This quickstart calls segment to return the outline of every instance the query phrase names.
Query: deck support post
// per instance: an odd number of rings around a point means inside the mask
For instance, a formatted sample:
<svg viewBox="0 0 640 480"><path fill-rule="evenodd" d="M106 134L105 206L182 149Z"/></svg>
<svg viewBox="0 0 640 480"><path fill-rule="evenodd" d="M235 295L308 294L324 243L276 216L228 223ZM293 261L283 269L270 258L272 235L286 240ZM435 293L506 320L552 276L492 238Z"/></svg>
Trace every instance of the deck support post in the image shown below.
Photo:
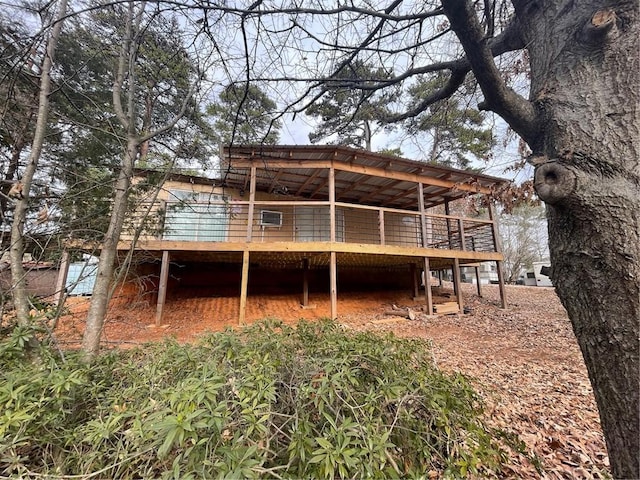
<svg viewBox="0 0 640 480"><path fill-rule="evenodd" d="M409 264L410 269L410 273L412 280L413 294L413 298L418 297L419 291L419 283L418 278L419 272L416 267L416 263L413 263Z"/></svg>
<svg viewBox="0 0 640 480"><path fill-rule="evenodd" d="M302 305L306 308L309 304L309 258L305 258L303 261L303 296Z"/></svg>
<svg viewBox="0 0 640 480"><path fill-rule="evenodd" d="M55 287L55 292L56 304L60 305L63 301L65 297L65 287L68 274L69 266L69 252L65 249L62 254Z"/></svg>
<svg viewBox="0 0 640 480"><path fill-rule="evenodd" d="M496 266L498 277L499 283L499 287L501 303L501 308L506 309L507 307L507 302L505 285L504 278L502 261L496 261Z"/></svg>
<svg viewBox="0 0 640 480"><path fill-rule="evenodd" d="M333 320L337 319L337 265L336 252L331 250L330 257L330 293L331 315L331 319Z"/></svg>
<svg viewBox="0 0 640 480"><path fill-rule="evenodd" d="M454 257L453 262L453 274L454 288L458 304L461 312L463 311L463 300L462 296L460 276L461 276L460 271L459 259Z"/></svg>
<svg viewBox="0 0 640 480"><path fill-rule="evenodd" d="M427 310L427 315L433 315L433 302L431 288L431 279L429 259L428 257L424 257L424 283L425 295Z"/></svg>
<svg viewBox="0 0 640 480"><path fill-rule="evenodd" d="M248 285L249 261L249 251L244 249L243 254L243 258L241 280L240 302L238 324L242 326L245 322Z"/></svg>
<svg viewBox="0 0 640 480"><path fill-rule="evenodd" d="M479 266L476 266L475 269L475 274L477 286L477 293L479 297L482 297L482 292L480 276L480 271Z"/></svg>
<svg viewBox="0 0 640 480"><path fill-rule="evenodd" d="M170 256L169 251L165 250L162 254L161 268L159 281L158 296L157 300L155 324L157 326L161 325L166 298L168 278L169 274Z"/></svg>
<svg viewBox="0 0 640 480"><path fill-rule="evenodd" d="M246 238L247 242L251 242L252 238L254 217L255 202L256 186L256 167L252 166L250 170L250 189L248 210L247 217L247 227Z"/></svg>

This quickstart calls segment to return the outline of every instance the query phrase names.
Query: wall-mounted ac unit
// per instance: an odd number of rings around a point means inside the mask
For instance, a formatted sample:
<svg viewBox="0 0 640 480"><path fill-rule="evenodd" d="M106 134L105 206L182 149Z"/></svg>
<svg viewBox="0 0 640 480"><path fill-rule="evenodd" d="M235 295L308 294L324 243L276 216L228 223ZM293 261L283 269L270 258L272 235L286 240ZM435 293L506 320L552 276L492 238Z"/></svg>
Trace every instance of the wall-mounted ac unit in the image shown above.
<svg viewBox="0 0 640 480"><path fill-rule="evenodd" d="M282 212L278 211L262 210L260 212L260 221L259 225L265 227L282 227Z"/></svg>

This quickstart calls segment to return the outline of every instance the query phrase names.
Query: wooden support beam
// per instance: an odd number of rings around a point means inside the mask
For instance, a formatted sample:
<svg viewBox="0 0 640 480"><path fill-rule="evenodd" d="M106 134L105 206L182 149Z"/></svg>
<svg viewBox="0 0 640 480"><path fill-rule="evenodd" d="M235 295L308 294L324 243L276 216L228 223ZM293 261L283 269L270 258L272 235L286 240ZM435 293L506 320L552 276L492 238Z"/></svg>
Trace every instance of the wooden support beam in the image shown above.
<svg viewBox="0 0 640 480"><path fill-rule="evenodd" d="M318 169L313 172L313 174L309 176L296 192L295 191L295 196L300 196L301 194L308 185L313 182L322 171L321 169Z"/></svg>
<svg viewBox="0 0 640 480"><path fill-rule="evenodd" d="M255 199L256 191L256 167L252 166L250 170L250 190L248 210L247 221L247 229L246 236L247 242L251 242L252 238L253 227L254 219Z"/></svg>
<svg viewBox="0 0 640 480"><path fill-rule="evenodd" d="M280 169L273 178L268 190L268 193L271 194L275 188L280 177L283 174L284 170L282 169Z"/></svg>
<svg viewBox="0 0 640 480"><path fill-rule="evenodd" d="M168 279L169 275L170 257L169 251L164 250L162 256L161 269L160 273L158 294L156 312L156 317L155 322L156 326L160 326L162 322L163 313L166 299Z"/></svg>
<svg viewBox="0 0 640 480"><path fill-rule="evenodd" d="M418 272L415 263L411 263L410 265L409 263L411 279L412 279L413 292L412 296L415 297L413 298L418 297L419 291Z"/></svg>
<svg viewBox="0 0 640 480"><path fill-rule="evenodd" d="M303 296L302 305L306 308L309 304L309 259L305 258L303 261Z"/></svg>
<svg viewBox="0 0 640 480"><path fill-rule="evenodd" d="M460 311L463 311L463 300L461 288L461 279L459 259L454 257L453 262L454 262L453 267L453 276L455 291L457 299L458 304L460 308Z"/></svg>
<svg viewBox="0 0 640 480"><path fill-rule="evenodd" d="M238 324L241 325L245 324L248 284L249 262L249 251L245 250L243 253L243 258L241 280L240 303Z"/></svg>
<svg viewBox="0 0 640 480"><path fill-rule="evenodd" d="M412 188L403 191L390 198L384 200L385 204L390 204L394 202L396 200L400 198L406 197L410 195L415 191L417 187L410 187Z"/></svg>
<svg viewBox="0 0 640 480"><path fill-rule="evenodd" d="M332 251L330 254L330 293L331 315L331 319L337 319L337 265L336 252Z"/></svg>
<svg viewBox="0 0 640 480"><path fill-rule="evenodd" d="M336 197L335 182L335 170L332 166L329 170L328 178L329 186L330 215L330 241L335 243L336 239L336 208L335 201Z"/></svg>
<svg viewBox="0 0 640 480"><path fill-rule="evenodd" d="M507 299L505 286L503 268L502 261L496 261L496 265L499 283L500 296L501 300L501 308L507 308Z"/></svg>
<svg viewBox="0 0 640 480"><path fill-rule="evenodd" d="M494 246L496 252L502 252L502 245L501 238L499 232L499 228L494 208L492 202L489 202L489 217L492 222L492 234Z"/></svg>
<svg viewBox="0 0 640 480"><path fill-rule="evenodd" d="M449 248L452 249L453 242L452 241L452 231L450 223L451 219L449 218L450 214L450 209L449 200L445 200L444 207L445 205L445 213L447 216L446 220L447 232L447 236L449 244Z"/></svg>
<svg viewBox="0 0 640 480"><path fill-rule="evenodd" d="M371 198L386 190L394 187L395 186L405 181L403 180L393 180L386 183L372 191L357 199L357 203L365 203Z"/></svg>
<svg viewBox="0 0 640 480"><path fill-rule="evenodd" d="M68 250L64 249L62 254L56 282L55 290L55 294L56 302L59 306L64 301L66 290L65 292L66 281L68 276L69 264L69 255Z"/></svg>
<svg viewBox="0 0 640 480"><path fill-rule="evenodd" d="M459 218L458 221L458 229L460 237L461 248L464 252L466 250L465 233L463 222L463 219Z"/></svg>
<svg viewBox="0 0 640 480"><path fill-rule="evenodd" d="M428 316L433 314L433 301L431 287L431 279L429 258L424 256L424 271L425 275L424 284L427 312Z"/></svg>
<svg viewBox="0 0 640 480"><path fill-rule="evenodd" d="M379 209L379 226L380 246L384 246L386 241L385 234L385 224L384 211L383 209Z"/></svg>
<svg viewBox="0 0 640 480"><path fill-rule="evenodd" d="M354 182L351 183L349 187L344 189L338 194L337 193L336 199L337 201L345 197L348 193L353 191L358 187L366 183L370 180L370 177L366 176L362 176L358 181Z"/></svg>
<svg viewBox="0 0 640 480"><path fill-rule="evenodd" d="M475 273L477 285L477 293L479 297L482 297L482 292L480 276L480 271L479 266L476 266L475 269Z"/></svg>
<svg viewBox="0 0 640 480"><path fill-rule="evenodd" d="M319 192L321 190L326 187L329 182L329 179L325 179L309 196L309 198L312 198L316 196Z"/></svg>
<svg viewBox="0 0 640 480"><path fill-rule="evenodd" d="M422 241L422 247L427 247L428 243L428 239L426 221L425 211L424 192L424 188L422 183L418 183L418 202L420 214L421 235Z"/></svg>

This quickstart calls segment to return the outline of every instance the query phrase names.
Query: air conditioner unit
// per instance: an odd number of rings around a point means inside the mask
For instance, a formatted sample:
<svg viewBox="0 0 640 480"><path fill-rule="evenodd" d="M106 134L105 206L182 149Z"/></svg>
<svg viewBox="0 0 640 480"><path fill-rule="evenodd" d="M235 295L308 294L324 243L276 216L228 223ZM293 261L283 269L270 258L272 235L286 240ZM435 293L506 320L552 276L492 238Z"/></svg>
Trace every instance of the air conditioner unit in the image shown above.
<svg viewBox="0 0 640 480"><path fill-rule="evenodd" d="M278 211L262 210L260 212L260 221L259 225L265 227L282 227L282 212Z"/></svg>

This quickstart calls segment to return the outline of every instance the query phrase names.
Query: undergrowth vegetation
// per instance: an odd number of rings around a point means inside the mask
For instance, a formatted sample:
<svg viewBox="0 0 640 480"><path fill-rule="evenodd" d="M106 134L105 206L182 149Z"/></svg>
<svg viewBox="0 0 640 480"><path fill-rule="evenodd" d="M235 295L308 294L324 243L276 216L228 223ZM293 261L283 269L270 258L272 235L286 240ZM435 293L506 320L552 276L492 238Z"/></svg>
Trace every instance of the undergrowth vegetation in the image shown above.
<svg viewBox="0 0 640 480"><path fill-rule="evenodd" d="M481 424L481 402L464 376L441 373L433 364L428 342L346 331L334 322L301 323L295 328L271 320L241 330L207 335L194 345L182 345L170 340L132 350L107 352L87 366L74 351L61 353L44 344L35 355L24 350L34 332L20 327L4 331L0 346L0 475L26 477L125 478L386 478L483 476L498 472L505 457L493 433Z"/></svg>

